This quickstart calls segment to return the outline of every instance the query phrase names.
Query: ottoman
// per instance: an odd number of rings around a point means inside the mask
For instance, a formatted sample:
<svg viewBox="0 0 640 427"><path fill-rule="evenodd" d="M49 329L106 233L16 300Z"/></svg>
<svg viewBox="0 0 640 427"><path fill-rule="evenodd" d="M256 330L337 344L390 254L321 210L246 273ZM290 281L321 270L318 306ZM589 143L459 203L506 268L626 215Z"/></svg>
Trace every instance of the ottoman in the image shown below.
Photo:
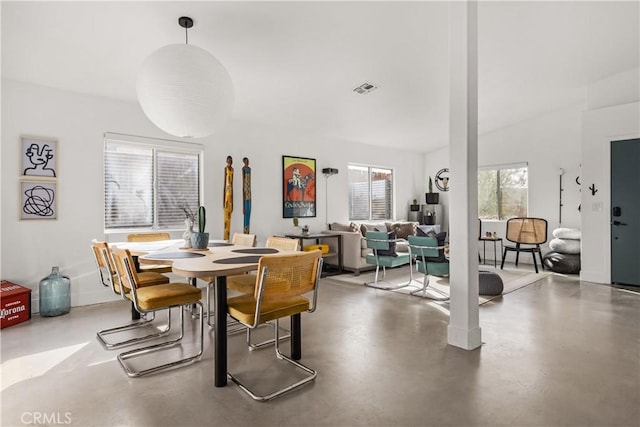
<svg viewBox="0 0 640 427"><path fill-rule="evenodd" d="M503 282L501 278L498 274L492 272L486 271L479 271L479 295L488 295L493 296L502 294L503 290Z"/></svg>
<svg viewBox="0 0 640 427"><path fill-rule="evenodd" d="M580 272L581 266L580 254L569 254L552 251L544 255L543 260L544 266L555 272L565 274L575 274Z"/></svg>

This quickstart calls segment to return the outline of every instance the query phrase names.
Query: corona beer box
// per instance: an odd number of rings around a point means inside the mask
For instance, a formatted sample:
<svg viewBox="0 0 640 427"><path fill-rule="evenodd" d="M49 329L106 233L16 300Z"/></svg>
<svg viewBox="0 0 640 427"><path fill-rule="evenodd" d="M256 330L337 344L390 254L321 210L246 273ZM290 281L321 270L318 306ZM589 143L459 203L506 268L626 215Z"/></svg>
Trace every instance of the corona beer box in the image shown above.
<svg viewBox="0 0 640 427"><path fill-rule="evenodd" d="M327 254L329 251L329 246L326 244L316 244L314 245L310 245L304 246L303 250L306 251L313 251L318 249L321 250L322 254Z"/></svg>
<svg viewBox="0 0 640 427"><path fill-rule="evenodd" d="M0 283L0 329L31 319L31 289L24 287L8 281L2 280Z"/></svg>

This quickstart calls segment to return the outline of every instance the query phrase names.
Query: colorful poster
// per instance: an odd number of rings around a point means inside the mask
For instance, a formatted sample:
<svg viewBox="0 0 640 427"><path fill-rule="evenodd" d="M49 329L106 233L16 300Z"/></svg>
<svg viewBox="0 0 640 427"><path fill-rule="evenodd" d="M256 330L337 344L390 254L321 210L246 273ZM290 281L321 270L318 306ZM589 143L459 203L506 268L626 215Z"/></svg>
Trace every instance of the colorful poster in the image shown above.
<svg viewBox="0 0 640 427"><path fill-rule="evenodd" d="M283 156L283 218L295 218L316 217L316 163L315 159L288 156Z"/></svg>

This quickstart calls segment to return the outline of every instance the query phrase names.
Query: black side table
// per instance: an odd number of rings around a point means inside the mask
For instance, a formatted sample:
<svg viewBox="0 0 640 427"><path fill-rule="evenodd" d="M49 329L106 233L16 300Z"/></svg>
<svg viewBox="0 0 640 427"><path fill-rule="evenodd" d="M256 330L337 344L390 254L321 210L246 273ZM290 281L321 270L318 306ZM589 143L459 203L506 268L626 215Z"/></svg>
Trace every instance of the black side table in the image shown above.
<svg viewBox="0 0 640 427"><path fill-rule="evenodd" d="M494 268L498 267L497 266L496 247L496 242L500 242L501 249L501 253L502 255L503 247L503 239L499 237L480 236L478 240L483 242L483 264L487 265L486 264L486 242L488 241L493 242L494 256Z"/></svg>

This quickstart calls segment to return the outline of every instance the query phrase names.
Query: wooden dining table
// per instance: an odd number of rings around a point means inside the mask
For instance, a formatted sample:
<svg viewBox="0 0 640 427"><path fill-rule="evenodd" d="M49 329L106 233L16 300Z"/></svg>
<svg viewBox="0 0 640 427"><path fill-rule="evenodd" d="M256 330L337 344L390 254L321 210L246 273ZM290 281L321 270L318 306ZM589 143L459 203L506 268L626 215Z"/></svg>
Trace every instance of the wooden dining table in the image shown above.
<svg viewBox="0 0 640 427"><path fill-rule="evenodd" d="M295 252L278 250L271 248L259 248L220 243L214 243L205 251L183 250L176 245L140 256L140 262L171 264L173 273L189 279L202 278L209 280L208 286L214 285L215 312L214 325L214 381L216 387L224 387L227 383L227 294L226 277L257 270L260 257L269 254ZM291 316L291 357L295 360L301 359L301 314Z"/></svg>

